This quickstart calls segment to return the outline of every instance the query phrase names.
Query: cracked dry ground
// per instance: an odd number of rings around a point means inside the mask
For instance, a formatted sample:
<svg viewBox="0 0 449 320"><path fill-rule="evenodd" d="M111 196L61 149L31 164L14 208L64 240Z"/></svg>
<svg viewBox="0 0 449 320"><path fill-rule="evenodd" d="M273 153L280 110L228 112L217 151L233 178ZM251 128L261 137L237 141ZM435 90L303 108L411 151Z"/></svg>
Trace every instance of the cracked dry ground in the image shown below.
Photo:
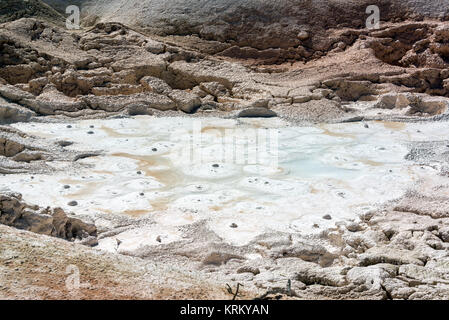
<svg viewBox="0 0 449 320"><path fill-rule="evenodd" d="M22 19L0 25L0 120L0 169L2 174L39 173L52 171L47 163L70 160L75 168L80 165L77 160L97 155L96 151L83 153L66 150L71 141L51 141L31 136L12 128L8 124L29 121L68 121L74 118L102 118L140 115L204 117L208 116L235 117L242 111L251 116L278 116L292 122L304 124L377 120L402 121L447 121L449 98L449 24L435 21L387 23L379 30L349 29L331 30L321 50L304 45L289 56L276 57L276 52L252 49L226 50L210 56L197 48L213 44L194 37L150 37L118 23L100 23L88 30L71 32L35 19ZM74 217L60 209L40 208L28 203L17 194L3 194L0 199L0 231L0 298L105 299L229 298L225 284L243 283L242 298L347 299L449 299L449 189L447 140L413 145L408 158L424 166L429 166L441 172L437 181L421 181L403 197L353 221L322 232L317 237L304 237L299 234L271 233L259 236L248 245L239 247L228 245L199 222L185 229L191 241L144 248L133 253L109 254L92 248L100 238L113 237L136 224L135 220L125 217L111 217L111 227L97 230L95 222L87 217ZM66 267L72 264L79 266L83 285L77 293L65 290ZM246 256L255 254L262 258L248 260Z"/></svg>

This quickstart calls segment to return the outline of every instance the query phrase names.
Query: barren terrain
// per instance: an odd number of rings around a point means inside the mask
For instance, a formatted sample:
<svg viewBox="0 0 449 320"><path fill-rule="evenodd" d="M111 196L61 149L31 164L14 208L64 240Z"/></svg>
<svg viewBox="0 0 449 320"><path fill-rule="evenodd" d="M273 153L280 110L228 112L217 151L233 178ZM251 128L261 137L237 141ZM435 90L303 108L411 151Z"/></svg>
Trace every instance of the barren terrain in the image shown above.
<svg viewBox="0 0 449 320"><path fill-rule="evenodd" d="M64 1L35 1L7 1L0 5L0 299L229 299L234 295L226 290L241 284L240 298L331 299L449 299L449 126L449 5L444 1L380 1L381 29L365 29L367 1L235 1L78 1L82 6L82 29L64 29ZM214 135L228 128L252 128L277 131L280 138L278 167L225 164L214 158ZM187 142L193 121L201 121L206 143L197 147L211 155L209 161L194 163L171 156ZM68 265L79 268L82 286L74 291L66 287ZM182 135L175 129L187 129Z"/></svg>

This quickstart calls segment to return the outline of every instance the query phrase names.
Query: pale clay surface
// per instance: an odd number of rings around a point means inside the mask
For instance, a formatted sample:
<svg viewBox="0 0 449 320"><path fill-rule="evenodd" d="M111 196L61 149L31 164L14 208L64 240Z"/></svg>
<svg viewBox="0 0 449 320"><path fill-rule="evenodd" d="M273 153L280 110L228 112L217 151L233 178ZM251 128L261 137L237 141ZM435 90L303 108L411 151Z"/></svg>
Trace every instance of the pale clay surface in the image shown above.
<svg viewBox="0 0 449 320"><path fill-rule="evenodd" d="M157 224L142 232L142 238L129 232L117 236L122 242L121 246L158 245L155 234L162 235L164 243L182 240L178 226L206 220L208 227L226 242L237 245L245 245L259 235L268 231L297 232L303 235L316 234L341 222L346 222L372 210L378 205L400 197L421 178L438 174L433 168L422 168L404 159L408 151L407 142L439 140L448 135L446 122L428 125L372 122L369 129L359 123L305 127L286 126L279 120L248 120L246 124L231 120L212 119L156 118L142 116L132 119L78 121L69 128L64 124L18 124L13 126L27 133L49 139L69 140L76 143L68 148L78 151L89 150L102 150L102 156L79 160L86 168L74 171L69 163L52 163L58 170L52 175L17 175L0 177L0 191L20 192L28 202L44 206L49 203L75 213L93 215L100 213L129 215L138 218L148 215L154 218ZM270 140L264 151L259 151L260 158L251 163L239 163L222 157L220 151L235 152L232 147L240 144L243 152L249 152L244 142L249 141L252 149L258 147L251 135L260 132L267 136L271 133L279 149L269 154ZM108 238L100 241L99 247L110 250ZM67 204L75 199L79 204L75 209ZM333 220L322 220L324 215L330 215ZM240 227L233 229L228 227L234 222ZM234 144L233 136L240 136ZM250 137L241 136L242 132Z"/></svg>

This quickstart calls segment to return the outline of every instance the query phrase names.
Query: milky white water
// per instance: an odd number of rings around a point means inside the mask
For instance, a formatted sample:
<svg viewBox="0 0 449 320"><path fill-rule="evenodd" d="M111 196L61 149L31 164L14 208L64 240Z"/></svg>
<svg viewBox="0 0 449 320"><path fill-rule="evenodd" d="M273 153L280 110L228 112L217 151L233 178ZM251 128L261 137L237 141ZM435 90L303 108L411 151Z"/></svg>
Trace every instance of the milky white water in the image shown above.
<svg viewBox="0 0 449 320"><path fill-rule="evenodd" d="M57 140L69 140L76 143L66 149L81 150L103 150L103 155L78 161L87 167L76 172L69 170L50 175L12 175L0 176L0 190L19 191L27 202L47 206L58 206L78 214L93 213L123 214L137 218L151 215L158 224L127 234L131 247L143 244L157 244L154 234L161 235L165 243L181 239L180 226L206 219L208 227L229 243L243 245L262 233L271 230L312 234L334 226L339 222L355 219L358 214L371 210L378 204L399 197L422 176L435 174L434 169L418 166L403 159L408 152L408 141L446 140L449 129L446 123L408 124L371 122L368 129L361 123L336 124L313 127L289 127L277 119L255 120L194 119L190 118L157 118L144 116L128 119L74 121L68 129L67 124L29 123L14 126L30 134ZM234 139L225 134L226 129L246 129L257 128L256 132L269 132L272 138L268 144L270 151L260 155L257 163L238 163L235 159L227 162L220 155L220 148L228 149L249 142L250 148L245 153L245 158L258 144L250 138ZM58 169L71 167L66 162L49 163ZM203 159L184 153L192 147ZM68 203L75 199L79 205L71 208ZM329 213L331 220L322 219ZM230 224L236 224L238 228L231 228ZM197 131L200 124L200 139Z"/></svg>

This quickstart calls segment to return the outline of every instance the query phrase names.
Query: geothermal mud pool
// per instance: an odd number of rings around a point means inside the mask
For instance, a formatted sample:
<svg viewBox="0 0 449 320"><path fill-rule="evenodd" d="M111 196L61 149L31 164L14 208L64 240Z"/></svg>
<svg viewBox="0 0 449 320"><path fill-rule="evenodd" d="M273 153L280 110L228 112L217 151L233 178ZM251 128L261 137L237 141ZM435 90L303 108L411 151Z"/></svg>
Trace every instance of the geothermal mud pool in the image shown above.
<svg viewBox="0 0 449 320"><path fill-rule="evenodd" d="M71 163L62 161L49 163L56 171L52 174L37 174L4 175L0 177L0 192L21 192L25 201L43 206L60 207L77 215L101 216L94 221L99 228L108 223L101 215L125 215L136 219L151 216L155 223L120 233L117 237L100 239L98 248L115 252L118 238L122 250L169 243L184 240L180 227L204 220L209 228L227 243L238 246L247 244L257 236L272 231L312 235L344 222L352 221L359 215L374 209L377 205L400 197L423 177L429 178L439 173L435 167L421 166L404 158L410 152L410 142L444 140L449 133L447 123L404 123L382 122L329 124L312 127L295 127L276 119L257 120L170 118L141 116L133 118L102 120L85 120L68 123L18 123L13 126L31 135L59 141L63 140L75 142L66 149L89 152L100 151L100 155L77 160L83 167L75 169ZM226 156L238 149L249 163L243 163L236 157L226 160ZM257 155L252 163L249 154Z"/></svg>

